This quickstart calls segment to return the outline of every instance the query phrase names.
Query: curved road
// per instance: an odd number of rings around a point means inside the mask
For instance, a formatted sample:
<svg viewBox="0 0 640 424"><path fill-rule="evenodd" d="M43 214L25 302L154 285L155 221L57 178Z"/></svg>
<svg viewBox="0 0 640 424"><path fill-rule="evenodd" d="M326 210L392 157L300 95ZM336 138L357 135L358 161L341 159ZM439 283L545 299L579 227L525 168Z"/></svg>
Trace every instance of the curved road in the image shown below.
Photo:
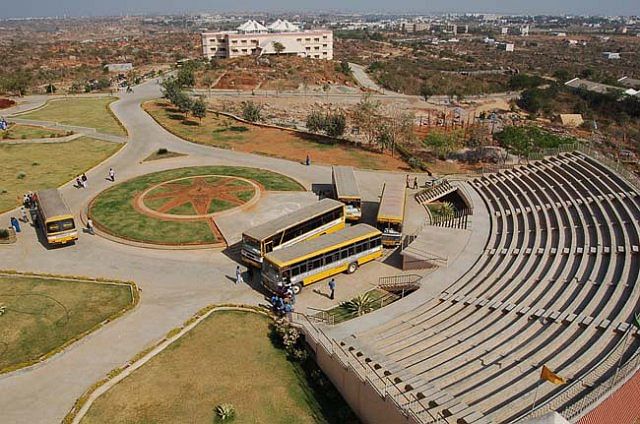
<svg viewBox="0 0 640 424"><path fill-rule="evenodd" d="M74 344L66 351L37 366L0 376L0 421L10 423L58 423L85 390L112 369L123 364L144 348L151 345L206 305L223 302L255 304L262 297L248 286L237 286L231 282L236 263L219 250L181 251L161 251L123 245L95 236L82 235L76 246L49 250L39 243L33 229L27 226L20 235L16 245L0 246L0 268L59 274L134 280L142 290L140 304L135 310ZM184 141L167 132L140 108L140 102L161 96L157 81L153 80L137 87L134 94L128 94L112 105L113 111L129 131L129 141L121 151L88 173L89 189L77 190L69 182L60 189L70 206L77 213L97 194L112 184L105 179L109 167L116 169L118 181L162 169L186 166L225 164L265 168L292 176L310 188L312 182L330 183L331 168L323 166L306 166L289 161L202 146ZM385 178L403 178L400 174L358 171L359 179L366 182L362 188L364 196L375 199ZM143 159L161 147L189 155L181 158L142 163ZM16 211L0 214L0 222L6 223Z"/></svg>

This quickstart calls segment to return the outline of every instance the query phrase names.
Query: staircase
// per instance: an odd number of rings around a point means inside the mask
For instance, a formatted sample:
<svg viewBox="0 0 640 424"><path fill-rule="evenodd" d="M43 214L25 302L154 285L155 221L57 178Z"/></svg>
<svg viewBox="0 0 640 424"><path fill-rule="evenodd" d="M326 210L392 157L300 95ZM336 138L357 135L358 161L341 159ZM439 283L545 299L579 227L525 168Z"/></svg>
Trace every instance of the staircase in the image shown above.
<svg viewBox="0 0 640 424"><path fill-rule="evenodd" d="M425 205L434 201L444 196L457 190L457 187L453 186L447 179L443 179L438 182L415 194L415 198L418 203Z"/></svg>

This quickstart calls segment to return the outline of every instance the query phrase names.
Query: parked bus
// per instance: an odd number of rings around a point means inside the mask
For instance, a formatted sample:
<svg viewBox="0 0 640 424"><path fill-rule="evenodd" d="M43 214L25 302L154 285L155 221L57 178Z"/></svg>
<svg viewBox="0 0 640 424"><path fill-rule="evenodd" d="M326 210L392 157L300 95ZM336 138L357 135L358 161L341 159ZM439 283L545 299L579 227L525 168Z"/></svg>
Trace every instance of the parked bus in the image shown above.
<svg viewBox="0 0 640 424"><path fill-rule="evenodd" d="M272 252L265 255L262 270L262 283L269 290L276 291L285 285L291 284L295 294L299 293L303 287L341 272L353 273L360 266L382 256L382 245L381 232L372 226L365 224L358 224L337 232L329 234Z"/></svg>
<svg viewBox="0 0 640 424"><path fill-rule="evenodd" d="M318 202L263 224L250 229L243 233L241 253L242 260L247 264L258 268L262 267L262 259L266 254L278 249L286 247L307 239L340 230L345 227L345 207L342 203L332 199L324 199Z"/></svg>
<svg viewBox="0 0 640 424"><path fill-rule="evenodd" d="M396 246L400 244L402 240L402 236L406 195L406 186L404 181L398 179L389 182L385 182L382 193L376 221L378 228L382 233L383 246Z"/></svg>
<svg viewBox="0 0 640 424"><path fill-rule="evenodd" d="M60 245L69 243L78 239L78 233L73 216L58 190L54 188L38 191L36 194L37 222L50 245Z"/></svg>
<svg viewBox="0 0 640 424"><path fill-rule="evenodd" d="M342 166L332 166L332 181L334 188L335 198L346 205L346 219L349 221L359 221L362 215L361 197L355 175L352 167Z"/></svg>

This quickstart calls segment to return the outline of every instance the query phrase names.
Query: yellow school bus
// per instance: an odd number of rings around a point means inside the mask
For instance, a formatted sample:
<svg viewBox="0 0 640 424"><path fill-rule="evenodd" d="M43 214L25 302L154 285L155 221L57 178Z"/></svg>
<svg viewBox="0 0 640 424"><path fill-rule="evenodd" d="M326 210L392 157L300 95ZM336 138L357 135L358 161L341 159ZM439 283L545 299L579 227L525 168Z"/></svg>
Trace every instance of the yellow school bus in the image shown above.
<svg viewBox="0 0 640 424"><path fill-rule="evenodd" d="M243 232L242 239L241 256L244 263L250 266L261 268L264 255L268 253L297 243L311 238L341 230L345 227L345 207L342 203L332 199L324 199L318 202Z"/></svg>
<svg viewBox="0 0 640 424"><path fill-rule="evenodd" d="M78 232L76 228L74 218L58 190L54 188L42 190L36 193L37 222L46 237L47 242L51 245L63 245L74 241L78 239Z"/></svg>
<svg viewBox="0 0 640 424"><path fill-rule="evenodd" d="M383 246L398 246L402 241L404 216L406 197L406 186L403 180L396 179L385 182L382 193L376 221L376 226L382 233Z"/></svg>
<svg viewBox="0 0 640 424"><path fill-rule="evenodd" d="M299 293L303 287L342 272L353 273L362 265L382 256L382 235L380 231L368 224L358 224L337 232L329 234L269 253L264 258L262 269L262 283L268 290L277 291L283 286L291 283L294 293Z"/></svg>
<svg viewBox="0 0 640 424"><path fill-rule="evenodd" d="M335 198L339 201L345 204L346 210L346 219L349 221L359 221L362 216L362 201L359 189L354 172L352 167L342 166L332 166L332 182L333 182Z"/></svg>

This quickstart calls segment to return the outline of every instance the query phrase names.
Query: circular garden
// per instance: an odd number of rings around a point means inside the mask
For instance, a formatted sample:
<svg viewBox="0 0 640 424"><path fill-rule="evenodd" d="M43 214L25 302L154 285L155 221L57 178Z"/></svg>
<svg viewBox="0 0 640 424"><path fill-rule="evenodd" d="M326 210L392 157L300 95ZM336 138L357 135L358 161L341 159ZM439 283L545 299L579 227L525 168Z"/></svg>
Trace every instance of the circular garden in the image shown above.
<svg viewBox="0 0 640 424"><path fill-rule="evenodd" d="M281 174L256 168L220 166L205 166L174 169L148 174L128 180L102 192L89 204L89 215L98 229L112 236L132 241L152 244L181 246L206 245L224 245L224 240L215 222L217 216L234 212L238 208L247 207L258 201L262 191L300 191L305 189L294 180Z"/></svg>

